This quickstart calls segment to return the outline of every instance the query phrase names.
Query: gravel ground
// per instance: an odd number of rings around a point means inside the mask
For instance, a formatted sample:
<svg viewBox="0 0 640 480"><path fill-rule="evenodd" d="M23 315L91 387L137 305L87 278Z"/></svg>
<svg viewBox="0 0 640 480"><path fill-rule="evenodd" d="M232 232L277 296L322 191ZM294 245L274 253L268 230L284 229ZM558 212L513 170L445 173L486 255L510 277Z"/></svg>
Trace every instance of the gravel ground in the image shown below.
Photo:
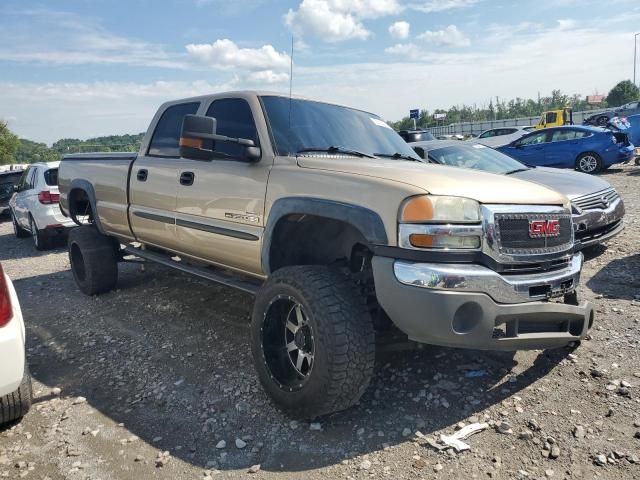
<svg viewBox="0 0 640 480"><path fill-rule="evenodd" d="M509 353L465 351L427 346L389 348L378 355L375 379L358 406L314 423L290 421L269 403L257 380L250 357L247 325L252 301L249 296L157 266L124 265L120 271L119 290L95 298L83 296L73 282L64 245L50 252L36 253L29 241L16 239L6 218L0 225L0 261L15 283L26 322L29 360L34 378L34 407L22 422L0 430L0 478L99 479L318 478L640 478L640 361L638 328L640 321L640 198L638 194L640 168L628 166L607 172L604 176L619 190L627 205L626 230L607 247L589 255L579 290L581 298L594 302L598 315L590 338L574 349ZM430 441L472 422L488 422L489 428L467 439L472 449L458 454L433 448Z"/></svg>

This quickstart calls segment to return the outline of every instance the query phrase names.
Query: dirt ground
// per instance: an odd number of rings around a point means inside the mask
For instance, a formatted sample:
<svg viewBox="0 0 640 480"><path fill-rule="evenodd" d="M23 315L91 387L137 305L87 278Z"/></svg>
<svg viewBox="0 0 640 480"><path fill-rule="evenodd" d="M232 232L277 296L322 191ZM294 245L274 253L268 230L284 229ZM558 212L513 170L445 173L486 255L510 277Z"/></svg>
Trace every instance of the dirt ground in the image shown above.
<svg viewBox="0 0 640 480"><path fill-rule="evenodd" d="M271 405L257 380L250 356L247 325L252 297L157 266L122 265L118 290L92 299L79 293L73 281L64 244L51 252L37 253L28 239L16 239L6 218L0 225L0 261L15 283L26 322L29 361L34 379L34 407L21 423L0 430L0 478L69 479L144 479L275 478L298 479L369 478L414 479L441 478L550 478L640 479L640 194L640 167L626 166L603 174L622 194L627 207L626 230L606 247L589 255L579 290L580 298L594 302L598 317L589 339L576 348L512 353L479 352L422 346L418 348L392 348L378 354L375 379L358 406L314 423L290 421ZM457 454L437 451L428 442L465 424L488 421L490 428L467 439L472 450Z"/></svg>

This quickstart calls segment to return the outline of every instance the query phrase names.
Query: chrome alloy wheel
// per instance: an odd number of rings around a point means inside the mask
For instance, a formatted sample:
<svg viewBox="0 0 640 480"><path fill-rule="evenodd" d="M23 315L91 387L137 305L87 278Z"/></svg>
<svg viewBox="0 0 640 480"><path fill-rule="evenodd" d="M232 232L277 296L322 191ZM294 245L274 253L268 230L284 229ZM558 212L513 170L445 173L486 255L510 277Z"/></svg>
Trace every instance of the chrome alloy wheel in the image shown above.
<svg viewBox="0 0 640 480"><path fill-rule="evenodd" d="M597 168L598 164L598 160L595 156L591 155L586 155L581 157L579 161L579 168L582 172L589 173L594 172Z"/></svg>

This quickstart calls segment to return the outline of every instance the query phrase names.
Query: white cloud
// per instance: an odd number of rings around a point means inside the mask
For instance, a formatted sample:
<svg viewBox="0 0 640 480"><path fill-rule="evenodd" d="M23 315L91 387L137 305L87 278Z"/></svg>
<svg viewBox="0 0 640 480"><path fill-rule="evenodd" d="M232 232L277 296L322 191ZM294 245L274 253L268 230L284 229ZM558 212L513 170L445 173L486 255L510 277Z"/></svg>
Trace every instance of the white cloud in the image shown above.
<svg viewBox="0 0 640 480"><path fill-rule="evenodd" d="M224 70L244 69L252 71L273 69L278 70L288 68L290 63L290 56L284 52L279 52L271 45L265 45L259 48L241 48L231 40L227 39L220 39L210 44L190 44L185 47L187 51L191 56L205 64L214 68Z"/></svg>
<svg viewBox="0 0 640 480"><path fill-rule="evenodd" d="M478 3L480 0L431 0L423 3L414 3L409 5L409 8L415 10L427 13L439 12L454 9L470 7Z"/></svg>
<svg viewBox="0 0 640 480"><path fill-rule="evenodd" d="M264 70L250 73L247 78L247 82L262 84L270 84L283 83L289 81L289 74L284 72L278 73L271 70Z"/></svg>
<svg viewBox="0 0 640 480"><path fill-rule="evenodd" d="M415 44L411 43L399 43L385 49L385 53L392 55L406 57L412 59L418 59L421 53L420 49Z"/></svg>
<svg viewBox="0 0 640 480"><path fill-rule="evenodd" d="M289 30L299 37L310 35L315 36L325 42L329 43L355 39L363 40L368 38L371 34L362 23L363 19L380 17L399 13L403 9L398 0L303 0L298 6L296 10L290 8L283 18Z"/></svg>
<svg viewBox="0 0 640 480"><path fill-rule="evenodd" d="M421 40L425 40L437 46L444 47L460 47L469 46L471 42L470 42L469 38L454 25L450 25L443 30L433 31L428 30L416 37Z"/></svg>
<svg viewBox="0 0 640 480"><path fill-rule="evenodd" d="M571 19L560 19L557 21L558 27L558 29L563 30L569 30L574 28L577 26L577 22L575 20Z"/></svg>
<svg viewBox="0 0 640 480"><path fill-rule="evenodd" d="M408 38L410 33L410 24L405 21L399 21L392 24L388 29L389 33L394 38L403 40Z"/></svg>

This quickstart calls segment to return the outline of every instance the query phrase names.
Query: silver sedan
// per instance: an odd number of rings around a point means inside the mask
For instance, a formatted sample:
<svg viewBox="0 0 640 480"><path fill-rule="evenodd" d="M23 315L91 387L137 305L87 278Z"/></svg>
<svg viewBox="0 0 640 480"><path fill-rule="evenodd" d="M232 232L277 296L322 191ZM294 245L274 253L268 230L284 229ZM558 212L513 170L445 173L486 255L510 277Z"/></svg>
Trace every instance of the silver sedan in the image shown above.
<svg viewBox="0 0 640 480"><path fill-rule="evenodd" d="M565 195L571 200L576 247L577 251L597 244L614 237L624 229L623 218L625 211L624 202L613 187L602 178L577 172L541 167L530 167L510 157L483 145L446 141L432 141L410 143L420 157L430 162L456 167L476 169L498 174L508 175L547 186Z"/></svg>

